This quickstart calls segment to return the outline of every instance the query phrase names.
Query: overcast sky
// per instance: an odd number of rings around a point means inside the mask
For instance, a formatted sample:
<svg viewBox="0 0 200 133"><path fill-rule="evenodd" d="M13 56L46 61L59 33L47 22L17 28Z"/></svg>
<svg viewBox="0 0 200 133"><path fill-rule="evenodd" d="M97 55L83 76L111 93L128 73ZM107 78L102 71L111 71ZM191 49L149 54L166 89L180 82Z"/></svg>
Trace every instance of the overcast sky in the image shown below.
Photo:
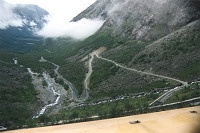
<svg viewBox="0 0 200 133"><path fill-rule="evenodd" d="M44 37L70 37L81 40L86 38L93 34L103 25L104 21L97 18L92 19L94 20L87 19L83 19L77 22L70 22L71 19L80 13L96 1L97 0L5 0L6 2L14 4L33 4L37 5L41 7L50 13L51 15L52 16L48 17L48 22L41 31L37 31L37 35L38 34ZM13 20L12 17L16 14L11 14L13 15L9 15L10 16L9 21L14 21L16 18L16 16ZM21 23L12 24L14 23L9 24L7 23L7 26L17 26ZM9 16L4 13L1 15L7 16ZM4 6L5 10L7 7ZM5 22L3 23L8 22L8 21L4 21ZM1 12L5 12L4 10Z"/></svg>

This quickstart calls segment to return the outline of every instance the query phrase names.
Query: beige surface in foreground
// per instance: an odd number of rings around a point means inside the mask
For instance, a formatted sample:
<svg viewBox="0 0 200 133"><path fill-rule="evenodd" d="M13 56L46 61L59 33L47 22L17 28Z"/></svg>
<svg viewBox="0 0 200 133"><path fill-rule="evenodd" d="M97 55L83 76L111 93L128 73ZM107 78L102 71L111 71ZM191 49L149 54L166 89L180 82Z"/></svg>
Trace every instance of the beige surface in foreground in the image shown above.
<svg viewBox="0 0 200 133"><path fill-rule="evenodd" d="M154 113L124 117L112 119L103 120L88 122L72 124L70 124L55 126L46 127L30 129L26 129L4 132L7 133L198 133L194 131L196 128L200 128L200 106L196 106L198 107L193 107L174 110ZM131 124L128 122L134 121L138 120L142 122L138 124ZM193 110L198 112L196 113L190 113L190 111L194 111Z"/></svg>

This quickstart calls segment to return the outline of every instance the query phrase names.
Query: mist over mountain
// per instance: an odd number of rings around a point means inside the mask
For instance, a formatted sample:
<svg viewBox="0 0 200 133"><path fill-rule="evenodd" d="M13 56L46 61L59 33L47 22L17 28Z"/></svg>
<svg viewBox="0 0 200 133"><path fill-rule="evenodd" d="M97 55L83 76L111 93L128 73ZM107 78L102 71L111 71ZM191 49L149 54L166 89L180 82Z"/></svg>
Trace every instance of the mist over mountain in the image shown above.
<svg viewBox="0 0 200 133"><path fill-rule="evenodd" d="M2 36L4 35L1 46L2 47L15 50L26 49L31 49L36 45L43 42L43 38L53 37L52 38L64 37L65 38L72 38L78 40L82 40L92 35L93 34L103 25L104 21L96 18L90 19L86 19L84 18L77 22L69 22L65 20L64 21L52 16L48 12L41 8L35 5L20 5L10 4L4 1L1 1L1 12L0 17L1 15L0 28ZM15 45L12 44L10 45L8 37L9 38L14 41ZM28 40L17 40L19 38L31 38ZM4 45L5 43L9 43L8 44ZM87 28L90 27L89 29Z"/></svg>
<svg viewBox="0 0 200 133"><path fill-rule="evenodd" d="M47 24L47 17L49 14L48 12L36 5L16 5L16 6L13 10L14 13L18 15L19 15L22 20L24 25L26 25L29 29L34 31L35 30L39 30L43 27L46 22Z"/></svg>
<svg viewBox="0 0 200 133"><path fill-rule="evenodd" d="M94 18L95 19L86 19L84 18L76 22L72 22L60 21L56 19L50 17L48 21L44 27L40 30L36 32L36 34L41 36L45 38L51 37L54 38L64 37L65 38L72 38L76 40L83 40L94 34L103 24L104 22L103 20Z"/></svg>
<svg viewBox="0 0 200 133"><path fill-rule="evenodd" d="M1 6L0 11L1 12L0 15L1 19L0 24L0 29L4 29L10 26L22 26L22 21L21 21L19 16L17 14L13 13L12 9L14 8L13 5L9 4L2 0L0 2L0 8Z"/></svg>
<svg viewBox="0 0 200 133"><path fill-rule="evenodd" d="M129 0L98 0L86 10L73 19L74 22L82 18L102 18L106 20L106 22L102 28L102 30L113 30L113 34L119 35L130 38L135 39L150 40L154 40L166 35L179 28L199 18L200 17L199 4L199 0L187 0L183 1L175 0Z"/></svg>
<svg viewBox="0 0 200 133"><path fill-rule="evenodd" d="M19 50L23 51L29 49L31 49L36 45L42 42L42 38L36 35L35 31L41 30L41 29L47 21L46 18L48 14L49 16L48 12L41 8L35 5L14 5L1 1L1 7L2 5L1 12L0 25L0 43L1 41L0 47L2 48L14 50Z"/></svg>

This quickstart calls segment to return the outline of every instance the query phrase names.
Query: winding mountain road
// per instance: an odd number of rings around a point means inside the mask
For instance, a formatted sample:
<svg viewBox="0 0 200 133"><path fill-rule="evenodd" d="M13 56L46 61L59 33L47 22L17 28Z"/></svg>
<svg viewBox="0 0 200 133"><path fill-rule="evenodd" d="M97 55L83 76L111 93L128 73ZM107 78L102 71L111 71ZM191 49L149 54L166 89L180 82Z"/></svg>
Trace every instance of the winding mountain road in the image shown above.
<svg viewBox="0 0 200 133"><path fill-rule="evenodd" d="M115 61L102 57L97 54L95 56L98 58L103 60L114 64L118 67L120 67L127 70L136 72L142 74L154 76L160 78L166 79L178 82L182 84L182 86L175 87L175 88L168 91L162 95L150 104L150 106L152 106L162 104L172 95L173 95L173 93L189 85L188 84L188 83L184 81L177 79L161 75L151 73L138 70L137 70L133 68L129 68L124 66L120 64L115 62Z"/></svg>
<svg viewBox="0 0 200 133"><path fill-rule="evenodd" d="M57 68L55 69L54 70L55 74L59 75L56 77L59 78L63 80L65 84L67 84L68 85L70 90L72 94L72 99L76 102L81 103L87 100L89 96L89 91L88 93L89 88L90 78L93 71L92 68L92 62L94 58L94 55L92 54L90 54L90 58L91 57L88 62L89 65L88 66L89 69L87 75L86 73L86 77L84 81L84 86L85 96L83 98L79 98L77 91L77 90L73 85L71 82L64 78L63 77L58 71L60 66L52 62L47 60L42 57L41 56L40 62L47 62L55 66Z"/></svg>
<svg viewBox="0 0 200 133"><path fill-rule="evenodd" d="M151 103L150 106L155 105L153 104L164 103L174 92L179 90L186 86L188 86L188 83L184 81L174 78L173 78L166 76L155 74L148 72L142 71L132 68L127 67L120 64L112 60L99 56L99 54L103 51L100 51L96 50L89 54L90 58L91 57L88 62L88 72L84 81L84 85L85 97L83 98L78 98L77 90L75 88L72 83L62 77L63 76L59 74L58 70L60 66L52 62L45 60L42 56L40 61L46 61L57 67L54 71L58 76L59 78L63 79L64 83L66 83L69 87L72 93L72 99L77 102L82 102L86 101L89 96L89 88L90 78L93 71L92 67L92 63L95 56L96 57L103 60L114 64L118 67L131 71L142 74L154 76L160 78L166 79L178 82L182 84L182 86L175 87L175 88L168 91Z"/></svg>
<svg viewBox="0 0 200 133"><path fill-rule="evenodd" d="M57 74L57 78L59 78L63 80L65 84L66 83L68 85L70 90L72 94L72 99L77 102L79 102L78 98L77 97L77 93L73 85L61 75L60 74L58 71L60 67L60 66L52 62L47 60L42 57L41 58L39 61L42 62L47 62L55 66L56 68L54 70L55 74Z"/></svg>
<svg viewBox="0 0 200 133"><path fill-rule="evenodd" d="M94 55L92 54L90 54L91 58L89 60L88 65L89 63L88 67L89 69L87 75L86 73L86 77L84 81L85 95L86 95L84 100L87 100L89 96L89 91L88 93L89 89L90 78L93 71L92 67L92 63L94 58Z"/></svg>
<svg viewBox="0 0 200 133"><path fill-rule="evenodd" d="M142 74L154 76L160 78L166 79L178 82L182 84L182 86L175 87L175 88L168 91L164 94L151 103L150 106L153 106L161 104L165 102L174 92L179 90L183 88L184 86L188 86L188 83L178 79L173 78L166 76L155 74L148 72L142 71L132 68L127 67L120 64L112 60L99 56L100 53L104 51L98 50L96 50L89 54L88 67L88 71L86 74L86 76L84 82L84 93L83 91L84 96L83 97L79 97L76 89L71 82L64 78L63 77L58 71L60 67L60 66L52 62L47 60L42 57L41 58L39 61L42 62L47 62L55 66L56 67L54 70L54 71L58 78L62 79L64 82L64 83L68 85L72 95L72 100L78 103L82 103L88 99L89 95L89 88L90 78L93 71L92 67L92 63L95 56L96 57L102 60L112 63L118 67L131 71ZM48 85L48 88L51 88L54 93L55 96L57 96L57 98L55 102L45 106L43 108L36 117L41 116L39 115L43 114L47 107L53 106L57 104L60 98L60 94L53 89L54 87L52 82L50 82L49 78L45 78L46 77L43 73L43 76L44 78ZM28 69L30 73L32 72ZM34 74L36 73L31 73Z"/></svg>
<svg viewBox="0 0 200 133"><path fill-rule="evenodd" d="M115 61L102 57L98 55L95 56L98 58L104 60L108 62L114 63L116 66L123 68L127 70L133 71L141 74L149 75L157 77L171 80L176 81L186 86L188 85L188 83L180 80L178 79L173 78L161 75L151 73L138 70L134 69L135 68L130 68L123 66L120 64L115 62Z"/></svg>

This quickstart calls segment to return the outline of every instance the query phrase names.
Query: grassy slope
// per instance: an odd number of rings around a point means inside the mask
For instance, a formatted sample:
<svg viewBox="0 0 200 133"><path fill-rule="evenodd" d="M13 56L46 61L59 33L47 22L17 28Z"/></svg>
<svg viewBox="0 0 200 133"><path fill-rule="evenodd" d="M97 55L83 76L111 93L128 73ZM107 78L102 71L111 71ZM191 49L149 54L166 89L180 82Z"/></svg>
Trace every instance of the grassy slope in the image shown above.
<svg viewBox="0 0 200 133"><path fill-rule="evenodd" d="M89 70L85 67L84 62L80 62L81 59L86 56L91 52L96 49L102 46L106 46L108 49L120 45L126 39L122 38L113 37L108 33L102 32L98 32L85 40L74 44L69 46L68 49L70 49L69 53L65 52L66 53L68 53L64 56L65 58L64 60L60 59L63 61L61 65L62 65L61 70L60 68L60 73L71 82L74 84L80 95L83 89L83 82L85 77L85 73ZM62 48L64 47L62 46L61 46ZM71 57L75 56L74 57L74 58ZM106 73L104 72L103 72L104 74Z"/></svg>
<svg viewBox="0 0 200 133"><path fill-rule="evenodd" d="M11 64L8 64L0 63L0 109L1 107L0 114L0 125L4 125L6 127L11 127L11 128L24 123L26 119L31 118L33 114L39 106L39 102L38 102L36 97L37 93L34 87L31 83L31 78L26 71L22 68L17 67Z"/></svg>
<svg viewBox="0 0 200 133"><path fill-rule="evenodd" d="M186 100L193 98L200 97L200 84L198 83L194 83L196 84L193 84L181 90L176 92L177 93L174 93L172 97L171 97L165 102L167 103L178 102Z"/></svg>
<svg viewBox="0 0 200 133"><path fill-rule="evenodd" d="M199 67L200 59L199 61L200 39L200 25L199 27L200 20L198 20L184 27L161 39L160 39L147 47L136 56L133 59L130 64L134 67L135 67L141 70L148 70L151 68L154 73L160 73L165 75L169 75L173 77L179 78L183 80L188 81L193 80L199 77Z"/></svg>

